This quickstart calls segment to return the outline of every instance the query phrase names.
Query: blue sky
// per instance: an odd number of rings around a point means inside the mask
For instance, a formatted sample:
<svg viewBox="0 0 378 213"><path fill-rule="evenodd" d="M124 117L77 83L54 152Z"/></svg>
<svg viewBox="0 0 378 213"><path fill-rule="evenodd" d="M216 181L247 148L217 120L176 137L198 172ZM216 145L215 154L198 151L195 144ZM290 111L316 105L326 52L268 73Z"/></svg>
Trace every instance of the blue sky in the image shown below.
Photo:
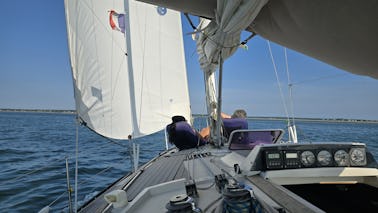
<svg viewBox="0 0 378 213"><path fill-rule="evenodd" d="M59 109L74 109L74 104L71 73L69 63L67 44L63 1L39 0L30 1L20 0L0 0L0 108ZM288 49L288 60L291 79L294 84L293 91L294 114L299 117L340 118L378 119L378 80L367 77L355 75L333 67ZM235 55L224 63L223 112L232 113L235 108L245 108L250 116L286 116L280 96L266 41L257 36L248 43L249 51L239 49ZM199 68L194 43L188 35L184 39L185 44L189 86L192 109L193 113L205 113L203 81L203 76ZM288 98L288 90L283 48L272 43L272 47L285 97ZM184 33L192 31L187 22L183 19ZM250 35L243 32L242 39Z"/></svg>

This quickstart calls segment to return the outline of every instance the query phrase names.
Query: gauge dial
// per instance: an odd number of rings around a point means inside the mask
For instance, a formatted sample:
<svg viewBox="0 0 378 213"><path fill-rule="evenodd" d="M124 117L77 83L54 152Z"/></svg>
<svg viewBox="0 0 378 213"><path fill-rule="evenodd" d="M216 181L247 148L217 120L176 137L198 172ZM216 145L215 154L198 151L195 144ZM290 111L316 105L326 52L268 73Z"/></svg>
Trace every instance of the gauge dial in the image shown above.
<svg viewBox="0 0 378 213"><path fill-rule="evenodd" d="M355 166L361 166L366 165L366 154L364 149L362 148L353 148L350 150L350 154L351 164Z"/></svg>
<svg viewBox="0 0 378 213"><path fill-rule="evenodd" d="M319 152L317 156L317 159L320 165L325 166L329 166L332 162L332 156L330 152L326 150L323 150Z"/></svg>
<svg viewBox="0 0 378 213"><path fill-rule="evenodd" d="M312 166L315 162L315 154L314 156L313 152L309 151L305 151L303 152L302 152L300 157L301 157L300 159L302 164L306 167Z"/></svg>
<svg viewBox="0 0 378 213"><path fill-rule="evenodd" d="M342 150L337 150L339 151L336 151L334 155L334 159L338 166L349 166L349 155L346 151Z"/></svg>

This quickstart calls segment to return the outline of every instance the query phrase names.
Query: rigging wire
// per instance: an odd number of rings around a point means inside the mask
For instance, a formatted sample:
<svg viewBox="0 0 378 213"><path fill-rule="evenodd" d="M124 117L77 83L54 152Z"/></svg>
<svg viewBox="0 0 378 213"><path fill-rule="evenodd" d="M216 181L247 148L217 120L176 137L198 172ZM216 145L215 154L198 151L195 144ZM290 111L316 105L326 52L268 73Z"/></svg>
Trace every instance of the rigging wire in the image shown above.
<svg viewBox="0 0 378 213"><path fill-rule="evenodd" d="M289 100L291 117L293 126L295 126L294 106L293 102L292 89L292 85L289 71L288 60L287 53L287 49L285 46L284 51L284 52L286 67L286 72L288 85L289 93Z"/></svg>
<svg viewBox="0 0 378 213"><path fill-rule="evenodd" d="M292 122L290 122L290 116L288 119L288 131L289 141L296 143L298 142L297 136L297 132L295 124L294 108L292 92L292 87L289 70L288 64L287 51L286 46L284 49L285 62L286 66L286 71L287 79L289 94L289 100L290 114Z"/></svg>
<svg viewBox="0 0 378 213"><path fill-rule="evenodd" d="M284 97L282 89L279 78L275 62L272 52L270 42L271 41L267 40L268 49L269 49L270 56L273 66L276 78L280 93L282 104L283 102L283 105L285 112L287 118L289 119L289 116L285 100L284 101Z"/></svg>
<svg viewBox="0 0 378 213"><path fill-rule="evenodd" d="M292 85L290 82L290 78L288 66L287 53L286 48L284 48L284 52L286 68L286 72L288 80L289 98L289 105L290 103L292 122L290 119L287 106L284 97L280 81L279 79L277 70L271 47L269 40L267 40L268 47L270 55L274 70L276 78L280 93L281 98L286 115L287 119L288 136L288 140L293 142L296 143L298 142L297 137L297 133L294 121L293 98L292 100Z"/></svg>
<svg viewBox="0 0 378 213"><path fill-rule="evenodd" d="M293 83L291 84L293 85L297 85L305 83L318 81L321 80L335 78L347 75L349 73L343 73L339 74L335 74L333 75L322 76L317 78L309 79Z"/></svg>
<svg viewBox="0 0 378 213"><path fill-rule="evenodd" d="M53 201L47 206L51 207L52 206L60 199L68 192L66 191L65 191L61 194Z"/></svg>
<svg viewBox="0 0 378 213"><path fill-rule="evenodd" d="M78 207L77 197L78 189L78 152L79 134L79 121L77 118L76 127L76 138L75 159L75 191L74 205L75 213L77 213Z"/></svg>
<svg viewBox="0 0 378 213"><path fill-rule="evenodd" d="M94 177L96 177L101 174L113 168L113 166L108 166L108 167L94 174L90 174L86 173L83 171L81 171L81 174L87 174L92 176L91 179ZM48 205L50 207L54 205L59 199L62 199L60 198L68 192L66 191L65 191L60 195L52 202ZM81 181L77 184L80 185L84 184L90 181L88 180L85 180ZM127 156L120 161L126 160L128 156ZM94 189L96 189L95 187Z"/></svg>
<svg viewBox="0 0 378 213"><path fill-rule="evenodd" d="M2 184L11 182L16 181L23 178L28 176L41 170L43 170L47 168L58 166L60 163L55 163L57 164L51 164L47 166L44 166L34 170L30 171L19 176L15 178L4 181ZM81 171L80 174L86 174L91 175L95 177L105 172L114 167L112 166L110 166L108 167L93 175L94 174L90 174L83 172L85 171ZM54 205L60 198L68 192L66 191L65 191L60 195L53 201L48 205L50 207ZM53 160L52 162L63 162L66 157L65 158ZM82 181L78 183L81 185L89 181ZM121 161L125 160L129 157L127 155L125 158L121 159ZM112 143L112 141L107 141L110 143Z"/></svg>
<svg viewBox="0 0 378 213"><path fill-rule="evenodd" d="M188 14L184 13L187 20L192 28L195 31L189 34L195 34L200 33L209 41L216 45L218 50L219 50L219 61L218 70L219 74L218 81L218 96L216 105L215 109L217 113L217 118L218 122L215 123L215 132L216 134L214 136L214 132L211 128L210 131L210 138L215 138L217 146L220 146L222 142L222 138L220 134L220 129L221 123L218 121L221 121L220 117L222 104L222 95L221 97L222 91L221 87L222 79L222 63L223 65L222 59L223 61L222 54L222 50L226 48L233 49L231 48L242 47L246 47L246 43L256 35L256 33L252 32L253 33L241 42L234 43L229 46L225 46L224 44L219 43L213 39L208 35L205 32L205 30L209 25L201 29L196 28L193 23ZM205 76L205 87L207 92L206 93L207 97L210 92L207 85L208 84L206 74L204 74ZM209 103L207 103L207 105L209 117L211 112ZM207 121L213 124L210 117ZM215 91L215 85L213 88L214 88ZM209 126L213 127L213 125ZM209 98L206 99L209 100Z"/></svg>
<svg viewBox="0 0 378 213"><path fill-rule="evenodd" d="M32 174L44 169L57 166L58 165L60 164L56 163L58 164L51 164L49 161L49 165L45 166L39 168L22 174L14 178L6 180L7 181L2 182L2 184L9 183L15 181L16 181ZM58 159L51 161L53 162L58 161L62 161L66 158L61 158L63 159ZM5 172L5 170L4 170L0 172L1 173Z"/></svg>

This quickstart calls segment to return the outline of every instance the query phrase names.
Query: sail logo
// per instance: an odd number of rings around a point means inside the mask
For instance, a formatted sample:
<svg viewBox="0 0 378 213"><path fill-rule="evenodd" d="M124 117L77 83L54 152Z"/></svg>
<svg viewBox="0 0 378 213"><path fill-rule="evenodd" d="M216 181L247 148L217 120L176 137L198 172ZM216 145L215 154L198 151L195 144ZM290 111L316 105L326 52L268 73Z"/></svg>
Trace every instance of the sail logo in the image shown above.
<svg viewBox="0 0 378 213"><path fill-rule="evenodd" d="M125 23L124 14L119 14L113 10L111 10L109 14L109 23L112 29L114 30L121 31L119 32L125 33Z"/></svg>
<svg viewBox="0 0 378 213"><path fill-rule="evenodd" d="M157 10L158 14L164 16L167 12L167 8L163 7L159 7L161 6L157 7Z"/></svg>

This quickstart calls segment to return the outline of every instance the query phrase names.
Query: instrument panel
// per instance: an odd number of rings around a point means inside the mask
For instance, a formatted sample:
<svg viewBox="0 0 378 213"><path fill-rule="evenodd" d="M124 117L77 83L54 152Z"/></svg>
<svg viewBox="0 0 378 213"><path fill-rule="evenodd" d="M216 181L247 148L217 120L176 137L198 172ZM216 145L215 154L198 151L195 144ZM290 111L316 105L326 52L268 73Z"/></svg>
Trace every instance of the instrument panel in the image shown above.
<svg viewBox="0 0 378 213"><path fill-rule="evenodd" d="M367 152L364 144L348 143L343 144L333 143L329 144L278 144L270 146L262 146L259 152L260 160L256 159L256 162L263 164L259 166L255 164L255 166L260 167L264 170L291 169L321 167L354 167L352 166L362 167L366 166L368 162Z"/></svg>
<svg viewBox="0 0 378 213"><path fill-rule="evenodd" d="M272 151L268 150L270 151L265 151L266 167L269 169L273 169L292 168L299 168L301 167L300 163L299 154L297 151L282 151L280 150Z"/></svg>

